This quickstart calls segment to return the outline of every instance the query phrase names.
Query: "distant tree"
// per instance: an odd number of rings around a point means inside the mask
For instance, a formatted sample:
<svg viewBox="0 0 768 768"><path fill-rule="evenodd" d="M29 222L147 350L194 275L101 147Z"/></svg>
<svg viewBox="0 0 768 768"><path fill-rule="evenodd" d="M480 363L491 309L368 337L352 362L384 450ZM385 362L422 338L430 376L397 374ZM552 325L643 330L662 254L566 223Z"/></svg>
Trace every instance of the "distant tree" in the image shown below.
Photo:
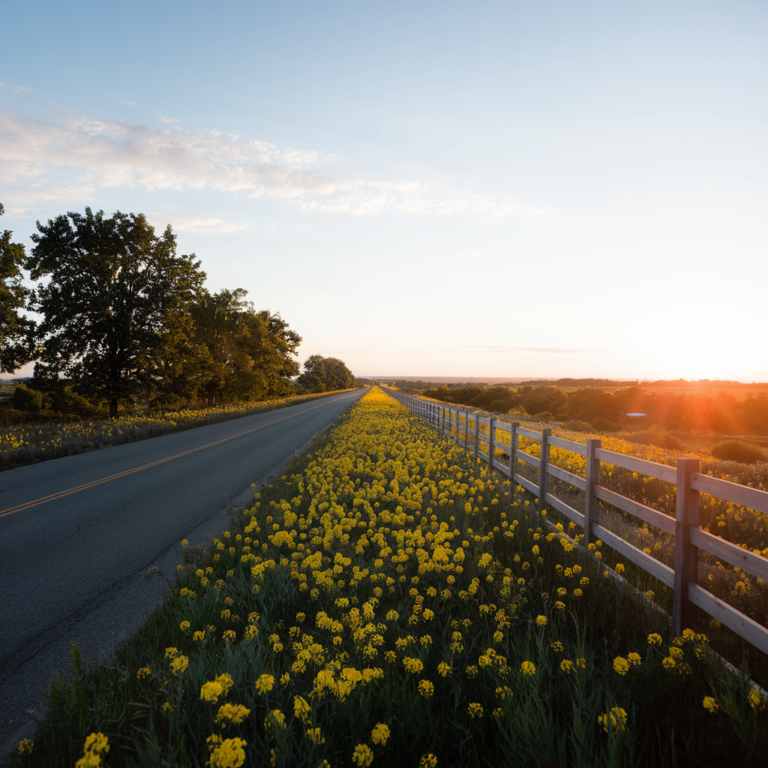
<svg viewBox="0 0 768 768"><path fill-rule="evenodd" d="M562 416L566 412L568 404L568 395L556 386L543 386L539 387L523 387L519 394L520 398L520 403L529 414L535 414L547 411L558 417Z"/></svg>
<svg viewBox="0 0 768 768"><path fill-rule="evenodd" d="M336 358L312 355L304 362L304 372L298 377L297 384L302 392L315 393L326 392L356 387L356 381L352 373L342 361Z"/></svg>
<svg viewBox="0 0 768 768"><path fill-rule="evenodd" d="M23 309L30 291L23 286L21 269L25 262L25 250L23 244L11 243L12 231L5 230L0 236L0 372L11 373L30 360L32 349L32 340L31 335L34 329L34 323L18 313ZM4 207L0 202L0 217L4 212Z"/></svg>
<svg viewBox="0 0 768 768"><path fill-rule="evenodd" d="M760 392L756 394L750 394L740 403L736 406L738 415L744 427L745 431L762 434L768 434L768 393L764 392Z"/></svg>
<svg viewBox="0 0 768 768"><path fill-rule="evenodd" d="M598 417L610 420L617 420L621 415L622 408L620 402L611 394L599 388L589 387L580 389L568 395L568 418L590 422Z"/></svg>
<svg viewBox="0 0 768 768"><path fill-rule="evenodd" d="M72 212L48 221L47 227L37 223L38 233L31 237L36 244L26 264L34 279L48 277L48 281L31 293L31 308L44 316L38 330L39 345L35 377L70 380L76 391L108 401L110 418L117 417L119 403L134 397L149 397L163 379L170 360L182 364L185 319L191 299L201 290L205 277L193 255L177 256L175 236L169 226L159 238L143 215L116 213L108 218L87 208L84 215Z"/></svg>

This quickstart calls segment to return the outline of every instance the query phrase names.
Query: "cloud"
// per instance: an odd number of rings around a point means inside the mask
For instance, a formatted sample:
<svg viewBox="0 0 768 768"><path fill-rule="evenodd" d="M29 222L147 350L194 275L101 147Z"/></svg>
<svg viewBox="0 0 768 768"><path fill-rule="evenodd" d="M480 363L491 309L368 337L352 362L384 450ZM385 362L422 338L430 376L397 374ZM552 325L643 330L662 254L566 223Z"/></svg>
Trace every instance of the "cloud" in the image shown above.
<svg viewBox="0 0 768 768"><path fill-rule="evenodd" d="M208 218L157 214L153 214L146 217L156 229L164 229L166 225L170 224L173 230L177 232L204 233L220 234L241 231L249 227L248 222L233 222L225 219L212 217Z"/></svg>
<svg viewBox="0 0 768 768"><path fill-rule="evenodd" d="M9 90L12 94L17 95L29 92L33 92L32 88L25 86L15 86L0 82L0 88L7 90Z"/></svg>
<svg viewBox="0 0 768 768"><path fill-rule="evenodd" d="M7 218L20 218L26 215L29 209L21 207L7 207L4 209L4 213Z"/></svg>
<svg viewBox="0 0 768 768"><path fill-rule="evenodd" d="M472 194L458 195L433 184L336 178L320 170L321 166L331 164L336 158L311 151L242 138L239 134L215 130L189 131L173 118L161 117L162 128L114 120L101 120L71 113L59 113L57 121L36 120L9 112L0 112L0 180L10 184L34 180L41 183L57 170L77 179L80 184L99 187L138 186L150 190L214 189L256 197L290 200L305 213L340 213L367 215L388 211L446 216L467 212L487 218L542 214L543 210L521 206L512 199Z"/></svg>

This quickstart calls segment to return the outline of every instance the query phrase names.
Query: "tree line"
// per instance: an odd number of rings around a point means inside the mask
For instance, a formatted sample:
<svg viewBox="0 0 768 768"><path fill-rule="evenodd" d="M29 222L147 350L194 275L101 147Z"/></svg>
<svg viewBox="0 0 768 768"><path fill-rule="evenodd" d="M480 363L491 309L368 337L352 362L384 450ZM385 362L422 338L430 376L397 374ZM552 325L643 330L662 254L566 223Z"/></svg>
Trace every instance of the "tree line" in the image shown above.
<svg viewBox="0 0 768 768"><path fill-rule="evenodd" d="M569 394L556 386L489 387L471 386L458 389L440 386L422 391L426 396L443 401L501 413L515 412L523 414L548 416L560 420L570 419L583 421L602 431L618 431L630 424L652 424L664 429L732 434L768 434L768 391L753 392L740 399L722 391L714 395L648 391L638 386L631 386L611 392L595 387L584 387ZM632 417L627 414L645 414L641 417Z"/></svg>
<svg viewBox="0 0 768 768"><path fill-rule="evenodd" d="M194 254L180 256L171 226L158 235L143 215L117 213L108 217L87 207L84 214L70 212L38 226L29 255L7 229L0 238L0 372L13 372L29 361L36 361L32 389L41 396L21 395L17 402L47 403L52 407L84 409L83 401L106 406L110 417L116 417L120 408L142 402L151 406L172 407L201 402L211 406L224 402L260 400L303 392L320 392L357 386L353 376L341 360L314 355L307 360L302 374L295 356L302 339L277 312L256 310L243 288L210 292L205 286L206 276ZM35 286L25 286L25 269ZM41 319L32 320L29 311Z"/></svg>

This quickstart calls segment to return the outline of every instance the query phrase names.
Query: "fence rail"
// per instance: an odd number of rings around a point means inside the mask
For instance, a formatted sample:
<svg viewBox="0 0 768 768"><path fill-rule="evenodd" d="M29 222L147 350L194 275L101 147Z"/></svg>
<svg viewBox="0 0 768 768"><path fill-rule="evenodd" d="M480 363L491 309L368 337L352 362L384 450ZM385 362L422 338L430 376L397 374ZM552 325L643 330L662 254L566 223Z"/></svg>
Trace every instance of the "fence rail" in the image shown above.
<svg viewBox="0 0 768 768"><path fill-rule="evenodd" d="M763 652L768 654L768 629L718 598L697 583L699 551L705 552L768 582L768 559L711 534L699 528L699 494L703 493L768 514L768 492L758 490L701 474L698 459L680 458L675 468L602 449L600 439L589 439L585 445L551 435L548 429L539 432L499 422L464 409L453 408L387 389L390 395L462 446L538 497L541 511L545 503L584 528L585 544L599 539L673 590L673 628L676 636L693 624L693 606L697 606ZM677 491L676 517L672 518L600 484L602 465L616 466L673 484ZM655 559L600 524L600 501L664 531L675 538L674 569ZM553 446L586 458L586 479L549 463L549 450ZM585 513L581 513L547 490L550 476L585 493ZM520 436L541 443L540 459L519 449ZM518 460L528 464L539 472L535 483L517 472ZM506 463L496 459L496 448L509 455Z"/></svg>

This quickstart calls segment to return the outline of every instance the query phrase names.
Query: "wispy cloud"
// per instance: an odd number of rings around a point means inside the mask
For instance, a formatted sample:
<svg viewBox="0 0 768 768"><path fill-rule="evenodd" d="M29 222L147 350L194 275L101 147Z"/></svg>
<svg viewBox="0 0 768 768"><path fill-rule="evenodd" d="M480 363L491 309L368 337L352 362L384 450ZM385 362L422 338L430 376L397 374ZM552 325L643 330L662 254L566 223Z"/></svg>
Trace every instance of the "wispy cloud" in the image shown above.
<svg viewBox="0 0 768 768"><path fill-rule="evenodd" d="M146 216L150 223L158 229L164 229L166 225L170 224L173 230L177 232L204 233L216 234L236 232L249 228L249 222L235 222L220 218L213 217L209 218L156 214Z"/></svg>
<svg viewBox="0 0 768 768"><path fill-rule="evenodd" d="M8 218L20 218L26 215L28 211L28 208L18 207L6 207L4 210L5 216Z"/></svg>
<svg viewBox="0 0 768 768"><path fill-rule="evenodd" d="M239 134L220 131L189 131L174 118L161 118L162 128L114 120L99 120L72 113L60 114L55 121L40 121L8 112L0 112L0 179L7 184L42 180L56 172L64 172L80 184L99 187L138 186L151 190L216 189L258 198L264 197L291 200L305 213L344 213L362 215L391 211L440 216L470 213L487 218L542 214L543 210L523 206L511 199L472 194L457 194L433 184L338 178L320 170L336 159L307 149L283 148L267 142L243 139Z"/></svg>
<svg viewBox="0 0 768 768"><path fill-rule="evenodd" d="M7 84L3 82L0 82L0 88L10 91L12 94L17 95L25 93L33 92L32 88L25 86L20 86Z"/></svg>
<svg viewBox="0 0 768 768"><path fill-rule="evenodd" d="M8 203L12 201L13 205L6 205L5 209L7 217L23 217L29 215L41 202L54 200L79 204L84 200L92 200L95 190L94 186L80 186L58 187L46 185L33 185L25 188L9 191L7 186L3 191L3 202Z"/></svg>

